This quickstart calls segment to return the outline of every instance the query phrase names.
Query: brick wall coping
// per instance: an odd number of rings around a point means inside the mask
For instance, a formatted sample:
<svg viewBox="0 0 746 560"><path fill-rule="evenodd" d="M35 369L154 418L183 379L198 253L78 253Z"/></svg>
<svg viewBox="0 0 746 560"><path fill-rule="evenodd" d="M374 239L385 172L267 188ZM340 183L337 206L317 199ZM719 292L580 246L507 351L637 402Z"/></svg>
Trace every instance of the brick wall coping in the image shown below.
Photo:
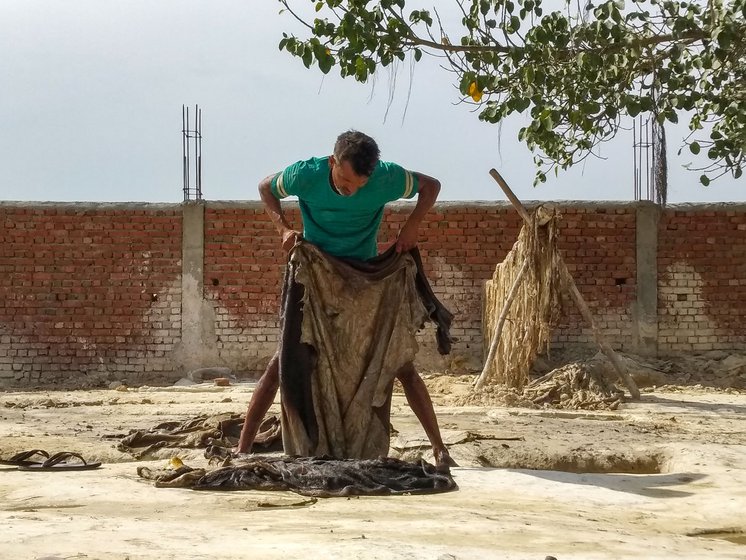
<svg viewBox="0 0 746 560"><path fill-rule="evenodd" d="M704 211L729 211L742 212L746 211L746 202L722 202L718 203L684 203L670 204L666 205L666 211L685 211L689 212Z"/></svg>
<svg viewBox="0 0 746 560"><path fill-rule="evenodd" d="M551 204L561 208L565 207L580 208L596 208L617 209L635 207L640 203L634 202L612 201L550 201L529 200L521 202L528 208L542 204ZM467 209L471 208L480 209L495 208L500 209L512 207L511 203L505 200L497 201L437 201L436 209L445 210L456 209ZM207 207L216 209L235 208L247 208L252 209L263 208L262 201L245 200L217 200L215 201L206 201ZM390 203L386 206L393 209L408 208L415 204L416 200L410 201L399 201ZM283 203L293 207L297 206L297 200L288 200Z"/></svg>
<svg viewBox="0 0 746 560"><path fill-rule="evenodd" d="M181 207L184 203L146 202L100 202L84 201L70 202L48 201L0 201L0 208L42 208L122 210L128 209L149 210L173 210ZM594 201L572 200L549 201L543 200L526 200L522 203L529 208L541 204L552 204L559 208L616 209L634 208L638 206L647 205L656 206L650 201ZM741 212L746 211L746 202L719 202L717 203L681 203L669 204L665 207L665 211L730 211ZM491 208L508 208L512 205L507 201L479 201L441 201L436 203L436 209ZM204 200L208 208L222 209L227 208L248 208L252 209L263 208L263 202L255 200ZM414 201L408 202L400 201L389 204L391 209L406 208L414 204ZM297 206L297 201L286 201L290 206Z"/></svg>
<svg viewBox="0 0 746 560"><path fill-rule="evenodd" d="M100 209L101 210L176 210L181 208L182 203L163 203L141 202L92 202L88 201L76 202L32 201L0 201L0 209L4 208L53 209L90 210Z"/></svg>
<svg viewBox="0 0 746 560"><path fill-rule="evenodd" d="M532 207L542 204L549 204L562 208L616 209L635 208L641 206L649 206L653 207L657 205L649 201L598 201L576 200L523 200L523 204L528 207ZM684 211L711 210L746 211L746 201L744 202L691 203L683 203L667 204L665 210ZM495 201L475 200L477 201L439 201L435 204L437 209L486 208L512 208L511 202L505 200ZM229 208L263 208L263 202L254 200L206 200L206 205L210 208L220 209ZM389 208L405 208L415 204L414 201L399 201L388 204ZM283 202L292 206L297 206L297 202L293 199Z"/></svg>

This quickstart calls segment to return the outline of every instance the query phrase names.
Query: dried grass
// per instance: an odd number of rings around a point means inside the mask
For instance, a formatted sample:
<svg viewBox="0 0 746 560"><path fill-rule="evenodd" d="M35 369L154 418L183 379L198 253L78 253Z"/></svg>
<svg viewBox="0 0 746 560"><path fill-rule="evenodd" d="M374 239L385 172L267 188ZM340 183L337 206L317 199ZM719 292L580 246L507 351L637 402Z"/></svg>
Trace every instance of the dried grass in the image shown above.
<svg viewBox="0 0 746 560"><path fill-rule="evenodd" d="M482 387L498 384L521 390L528 382L530 368L539 352L546 351L550 339L552 327L556 324L561 312L561 280L557 263L561 257L557 248L557 224L559 216L556 211L541 207L532 214L532 224L524 225L515 244L502 263L498 264L491 280L486 283L483 316L483 325L486 333L485 348L490 348L499 318L509 294L524 263L528 265L518 285L503 326L493 358L485 367Z"/></svg>
<svg viewBox="0 0 746 560"><path fill-rule="evenodd" d="M462 404L498 404L534 408L542 407L584 409L615 409L621 401L624 393L605 380L595 360L569 364L555 370L529 384L529 372L539 352L547 352L552 330L561 315L563 285L560 272L561 256L557 248L558 216L557 210L540 207L531 215L531 223L524 225L514 246L486 284L483 323L486 334L485 349L497 344L492 351L487 353L485 366L473 392L462 399Z"/></svg>

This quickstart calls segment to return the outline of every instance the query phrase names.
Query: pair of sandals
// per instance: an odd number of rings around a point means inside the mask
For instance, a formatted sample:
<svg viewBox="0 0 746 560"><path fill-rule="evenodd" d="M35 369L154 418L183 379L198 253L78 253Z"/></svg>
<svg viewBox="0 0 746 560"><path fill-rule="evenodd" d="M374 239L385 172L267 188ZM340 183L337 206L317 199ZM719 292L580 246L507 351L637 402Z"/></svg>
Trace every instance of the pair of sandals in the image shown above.
<svg viewBox="0 0 746 560"><path fill-rule="evenodd" d="M101 466L101 462L88 462L78 453L64 451L51 455L44 450L38 449L34 449L18 453L8 459L0 459L0 465L16 466L18 470L31 471L54 471L91 470Z"/></svg>

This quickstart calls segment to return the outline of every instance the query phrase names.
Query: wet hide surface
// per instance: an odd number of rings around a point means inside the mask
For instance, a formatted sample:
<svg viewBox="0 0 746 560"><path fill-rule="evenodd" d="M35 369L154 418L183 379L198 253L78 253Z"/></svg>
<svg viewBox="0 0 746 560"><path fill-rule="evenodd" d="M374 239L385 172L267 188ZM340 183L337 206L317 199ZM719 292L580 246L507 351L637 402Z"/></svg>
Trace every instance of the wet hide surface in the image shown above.
<svg viewBox="0 0 746 560"><path fill-rule="evenodd" d="M414 360L417 351L416 332L429 320L436 322L439 351L449 353L451 340L448 331L452 316L434 296L426 279L416 250L400 254L390 250L371 261L363 262L337 259L324 253L311 244L301 243L291 252L285 276L282 299L280 359L280 387L282 402L282 431L285 454L293 456L326 456L357 459L373 459L388 454L390 405L393 382L399 369Z"/></svg>
<svg viewBox="0 0 746 560"><path fill-rule="evenodd" d="M411 463L391 458L382 458L369 460L335 459L324 457L284 457L278 458L255 457L207 472L203 469L194 469L184 466L176 470L152 471L145 467L139 467L138 474L143 478L155 481L157 487L177 487L201 490L288 490L305 496L320 497L437 493L457 490L457 485L448 471L440 471L427 462Z"/></svg>

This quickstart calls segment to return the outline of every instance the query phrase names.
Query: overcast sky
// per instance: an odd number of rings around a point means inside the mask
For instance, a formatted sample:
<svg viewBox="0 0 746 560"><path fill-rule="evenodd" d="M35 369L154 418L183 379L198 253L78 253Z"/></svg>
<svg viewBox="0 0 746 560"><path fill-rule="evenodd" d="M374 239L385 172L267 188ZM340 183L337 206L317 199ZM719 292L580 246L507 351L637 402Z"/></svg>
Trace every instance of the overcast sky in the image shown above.
<svg viewBox="0 0 746 560"><path fill-rule="evenodd" d="M396 73L381 71L369 85L339 78L337 69L325 77L316 69L306 70L299 60L276 48L283 30L298 29L290 15L280 13L276 0L1 0L0 5L0 200L51 201L127 201L178 202L183 199L181 117L183 104L202 108L203 197L210 200L257 200L256 185L261 178L297 160L330 153L336 134L351 127L368 133L379 141L383 158L441 179L443 200L505 200L487 171L497 167L519 197L526 200L633 200L633 155L631 134L625 133L601 149L604 160L591 160L537 188L531 187L534 173L531 153L515 139L521 121L508 121L501 127L480 123L471 106L459 103L452 75L432 60L419 65L402 64ZM746 182L722 178L706 188L698 184L698 174L681 169L686 160L674 157L685 129L669 130L669 201L746 201Z"/></svg>

